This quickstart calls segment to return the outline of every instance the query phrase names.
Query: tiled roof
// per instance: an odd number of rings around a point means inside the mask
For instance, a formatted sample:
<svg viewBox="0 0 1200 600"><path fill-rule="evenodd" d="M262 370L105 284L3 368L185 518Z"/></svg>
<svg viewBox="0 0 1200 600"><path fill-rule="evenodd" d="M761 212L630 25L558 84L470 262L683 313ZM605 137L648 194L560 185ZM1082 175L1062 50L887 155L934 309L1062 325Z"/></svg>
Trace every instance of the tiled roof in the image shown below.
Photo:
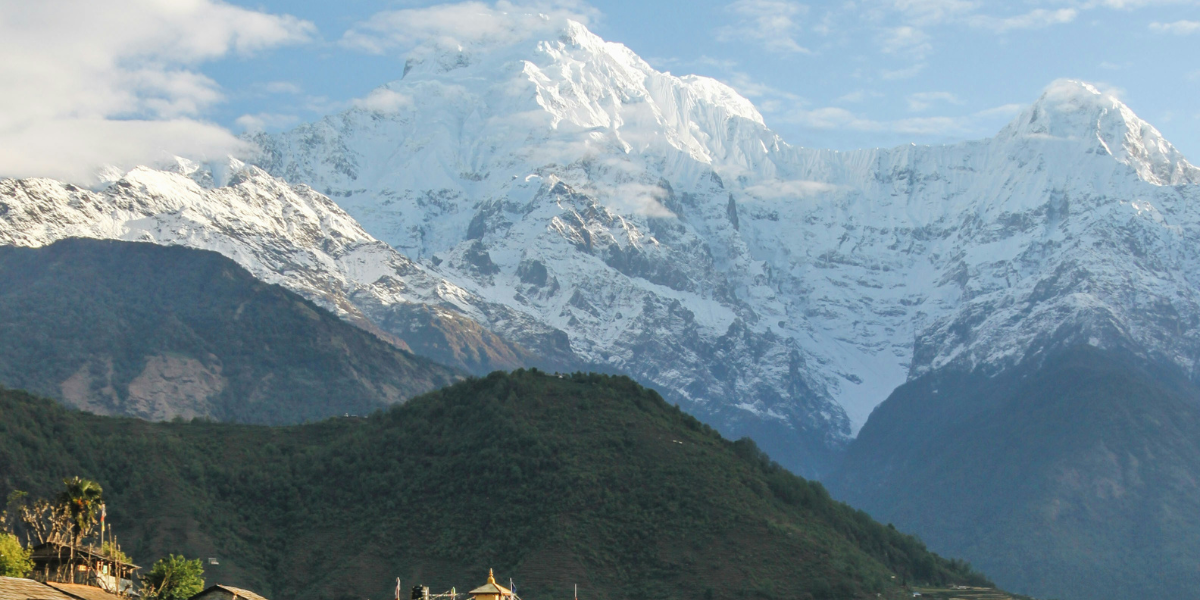
<svg viewBox="0 0 1200 600"><path fill-rule="evenodd" d="M76 599L60 591L45 584L29 579L6 577L0 577L0 600L76 600Z"/></svg>

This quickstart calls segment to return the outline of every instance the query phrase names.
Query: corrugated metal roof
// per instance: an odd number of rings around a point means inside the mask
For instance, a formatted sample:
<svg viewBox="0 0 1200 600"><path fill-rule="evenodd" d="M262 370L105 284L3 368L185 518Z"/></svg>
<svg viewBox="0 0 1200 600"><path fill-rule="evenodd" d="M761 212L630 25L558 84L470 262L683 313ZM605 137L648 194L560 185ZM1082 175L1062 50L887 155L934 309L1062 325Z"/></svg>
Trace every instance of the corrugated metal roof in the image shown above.
<svg viewBox="0 0 1200 600"><path fill-rule="evenodd" d="M106 591L100 588L86 585L49 582L45 584L79 600L123 600L121 596Z"/></svg>
<svg viewBox="0 0 1200 600"><path fill-rule="evenodd" d="M54 588L42 583L29 579L6 577L0 577L0 600L76 600L76 599Z"/></svg>
<svg viewBox="0 0 1200 600"><path fill-rule="evenodd" d="M219 585L213 585L192 597L194 599L200 598L214 590L220 589L232 594L237 598L248 600L268 600L255 592L236 587L217 584Z"/></svg>

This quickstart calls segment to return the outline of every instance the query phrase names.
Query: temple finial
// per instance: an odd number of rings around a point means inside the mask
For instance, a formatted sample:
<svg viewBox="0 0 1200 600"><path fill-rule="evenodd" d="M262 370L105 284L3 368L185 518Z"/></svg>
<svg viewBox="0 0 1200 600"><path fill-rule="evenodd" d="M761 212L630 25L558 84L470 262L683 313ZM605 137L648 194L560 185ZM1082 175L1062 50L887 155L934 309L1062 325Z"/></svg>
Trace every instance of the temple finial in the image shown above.
<svg viewBox="0 0 1200 600"><path fill-rule="evenodd" d="M488 583L492 584L496 584L494 577L493 571L490 567L489 570Z"/></svg>

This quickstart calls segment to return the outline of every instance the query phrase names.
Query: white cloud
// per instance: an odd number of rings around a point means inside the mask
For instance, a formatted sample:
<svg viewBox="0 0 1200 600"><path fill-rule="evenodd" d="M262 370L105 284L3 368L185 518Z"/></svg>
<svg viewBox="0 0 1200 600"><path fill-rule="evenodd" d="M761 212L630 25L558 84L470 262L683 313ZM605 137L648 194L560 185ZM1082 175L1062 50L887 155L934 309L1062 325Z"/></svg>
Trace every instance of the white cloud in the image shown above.
<svg viewBox="0 0 1200 600"><path fill-rule="evenodd" d="M193 70L198 64L233 54L248 55L267 48L310 40L315 30L311 23L288 16L278 16L236 7L216 0L113 0L105 1L6 2L0 24L0 79L6 83L0 98L0 176L49 176L88 184L99 169L109 165L123 168L154 162L178 154L202 159L240 150L242 143L225 129L199 119L205 109L224 99L217 82Z"/></svg>
<svg viewBox="0 0 1200 600"><path fill-rule="evenodd" d="M253 132L259 132L267 130L279 130L295 124L299 122L300 118L296 115L272 113L244 114L235 120L235 124L242 128L244 131Z"/></svg>
<svg viewBox="0 0 1200 600"><path fill-rule="evenodd" d="M982 110L975 113L971 116L978 118L991 118L996 117L1011 118L1016 116L1019 112L1025 108L1025 105L1013 103L1010 103Z"/></svg>
<svg viewBox="0 0 1200 600"><path fill-rule="evenodd" d="M910 56L918 60L924 59L932 50L929 36L921 30L910 26L901 26L886 30L879 43L884 53Z"/></svg>
<svg viewBox="0 0 1200 600"><path fill-rule="evenodd" d="M962 0L894 0L893 7L905 15L910 22L919 25L929 25L941 23L959 16L973 12L980 7L982 3L978 1Z"/></svg>
<svg viewBox="0 0 1200 600"><path fill-rule="evenodd" d="M926 63L918 63L905 68L896 70L885 70L880 73L880 77L885 80L899 80L912 78L921 73L926 67Z"/></svg>
<svg viewBox="0 0 1200 600"><path fill-rule="evenodd" d="M845 94L837 98L836 101L842 103L857 104L865 101L869 98L878 98L883 96L879 92L864 90L856 90L856 91Z"/></svg>
<svg viewBox="0 0 1200 600"><path fill-rule="evenodd" d="M492 4L476 1L436 5L431 7L382 11L352 26L344 35L340 43L346 47L376 54L405 53L420 49L465 49L503 46L519 42L539 33L551 32L562 27L568 18L586 25L600 13L580 0L552 0L517 3L501 0Z"/></svg>
<svg viewBox="0 0 1200 600"><path fill-rule="evenodd" d="M202 159L222 157L228 154L240 154L249 150L248 146L222 127L190 119L154 120L117 120L101 118L59 118L39 122L27 127L8 129L0 134L0 162L5 177L49 177L85 185L95 184L97 175L107 166L114 166L123 171L140 164L158 164L168 162L175 156L182 155Z"/></svg>
<svg viewBox="0 0 1200 600"><path fill-rule="evenodd" d="M863 132L888 133L919 136L944 136L957 137L982 134L980 127L986 121L1014 116L1022 109L1021 105L1010 104L991 108L961 116L941 116L908 118L888 121L871 119L839 107L827 107L811 109L798 108L786 114L784 120L815 130L843 130Z"/></svg>
<svg viewBox="0 0 1200 600"><path fill-rule="evenodd" d="M302 93L302 88L296 83L284 81L273 81L262 85L262 90L269 94L298 94Z"/></svg>
<svg viewBox="0 0 1200 600"><path fill-rule="evenodd" d="M378 113L387 114L394 114L405 108L412 106L413 102L411 97L387 88L377 88L371 92L364 98L353 100L352 106Z"/></svg>
<svg viewBox="0 0 1200 600"><path fill-rule="evenodd" d="M1078 10L1071 8L1053 10L1036 9L1024 14L1004 18L984 15L977 15L969 18L967 22L972 26L1003 33L1014 30L1022 30L1044 28L1054 25L1068 23L1074 20L1079 14Z"/></svg>
<svg viewBox="0 0 1200 600"><path fill-rule="evenodd" d="M727 70L728 76L718 80L734 89L741 95L757 101L781 100L796 101L802 99L798 95L769 85L755 79L748 74L731 68Z"/></svg>
<svg viewBox="0 0 1200 600"><path fill-rule="evenodd" d="M918 112L926 110L936 103L962 104L962 101L955 95L949 92L922 92L912 94L907 97L907 101L910 111Z"/></svg>
<svg viewBox="0 0 1200 600"><path fill-rule="evenodd" d="M769 182L754 185L745 189L746 193L762 199L801 198L837 191L839 187L831 183L809 180L776 180Z"/></svg>
<svg viewBox="0 0 1200 600"><path fill-rule="evenodd" d="M1150 30L1162 33L1168 33L1178 35L1190 35L1194 33L1200 32L1200 21L1179 20L1174 22L1168 23L1154 22L1149 25Z"/></svg>
<svg viewBox="0 0 1200 600"><path fill-rule="evenodd" d="M800 26L796 18L809 12L807 6L788 0L737 0L725 8L735 17L736 21L717 30L717 41L744 41L759 44L770 52L810 54L810 50L799 43L796 38L799 32Z"/></svg>
<svg viewBox="0 0 1200 600"><path fill-rule="evenodd" d="M669 218L677 216L662 204L661 200L666 197L666 191L660 186L637 183L625 183L601 192L605 197L607 204L621 212L659 218Z"/></svg>
<svg viewBox="0 0 1200 600"><path fill-rule="evenodd" d="M1082 8L1088 9L1100 7L1130 10L1151 6L1180 5L1192 5L1197 4L1196 0L1093 0L1082 4Z"/></svg>

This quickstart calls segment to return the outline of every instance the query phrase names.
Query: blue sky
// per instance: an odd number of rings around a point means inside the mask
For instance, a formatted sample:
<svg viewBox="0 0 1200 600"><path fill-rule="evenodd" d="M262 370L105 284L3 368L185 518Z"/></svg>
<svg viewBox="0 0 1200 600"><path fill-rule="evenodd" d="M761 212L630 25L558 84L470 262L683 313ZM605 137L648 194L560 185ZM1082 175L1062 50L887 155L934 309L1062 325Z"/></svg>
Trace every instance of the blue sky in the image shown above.
<svg viewBox="0 0 1200 600"><path fill-rule="evenodd" d="M517 6L579 15L600 37L625 44L662 71L708 75L730 84L757 104L769 125L792 144L842 149L956 141L991 136L1050 82L1063 77L1086 80L1116 93L1195 162L1200 161L1200 0L879 0L847 1L735 0L682 2L610 0L534 0ZM345 33L390 15L392 23L424 19L449 3L369 0L316 1L112 0L98 8L87 2L34 3L0 0L0 78L19 82L0 103L0 175L43 174L77 178L83 170L55 172L65 160L89 164L107 158L116 163L140 160L151 150L219 154L246 128L280 129L339 110L401 73L406 43L420 43L410 36L376 54L345 43ZM477 2L484 9L496 9L495 2Z"/></svg>

